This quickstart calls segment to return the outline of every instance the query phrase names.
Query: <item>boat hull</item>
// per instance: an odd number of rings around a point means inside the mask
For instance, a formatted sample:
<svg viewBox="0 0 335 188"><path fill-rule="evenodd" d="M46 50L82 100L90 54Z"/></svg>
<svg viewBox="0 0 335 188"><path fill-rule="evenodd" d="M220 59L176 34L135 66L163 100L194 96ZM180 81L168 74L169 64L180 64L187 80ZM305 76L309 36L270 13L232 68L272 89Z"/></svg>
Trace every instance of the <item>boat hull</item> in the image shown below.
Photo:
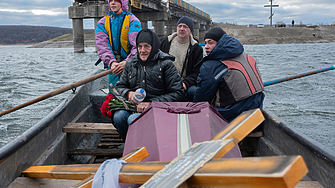
<svg viewBox="0 0 335 188"><path fill-rule="evenodd" d="M0 178L1 186L8 186L16 177L20 176L22 171L33 165L67 164L75 163L79 163L86 160L87 156L73 157L67 156L67 152L74 148L92 147L101 135L99 134L67 134L62 132L62 128L69 122L101 122L109 120L101 116L101 113L95 110L102 105L97 103L103 100L102 95L96 99L96 103L90 99L91 95L90 94L100 89L105 88L108 82L106 78L101 78L77 88L75 93L71 93L64 101L47 116L40 121L21 135L0 149ZM91 74L97 74L103 70L98 71Z"/></svg>
<svg viewBox="0 0 335 188"><path fill-rule="evenodd" d="M296 155L301 155L303 158L307 166L309 171L304 180L314 181L318 181L324 188L329 188L334 187L335 183L334 175L335 173L335 157L334 153L330 153L328 149L323 145L308 137L302 133L292 127L287 125L279 118L274 114L265 108L263 113L265 120L262 125L263 132L263 136L256 142L254 144L256 150L255 153L256 156L272 156L285 155L289 156Z"/></svg>
<svg viewBox="0 0 335 188"><path fill-rule="evenodd" d="M88 156L81 157L67 156L68 151L74 148L92 148L100 138L102 134L63 133L62 129L67 123L80 122L105 123L110 123L109 119L101 115L100 111L100 107L106 95L100 90L107 87L107 76L96 80L77 88L76 94L72 94L65 100L47 116L31 128L17 138L0 149L0 178L1 186L7 187L15 178L20 177L22 171L33 165L57 165L79 163L85 163ZM250 139L246 138L243 142L249 141L254 148L254 156L261 156L290 155L301 155L305 161L309 170L307 176L303 179L317 181L325 188L332 187L335 183L333 176L335 173L335 166L334 153L330 153L326 147L309 138L293 128L286 124L279 118L268 110L264 109L263 113L265 120L261 125L263 136L259 138ZM104 70L99 70L96 74Z"/></svg>

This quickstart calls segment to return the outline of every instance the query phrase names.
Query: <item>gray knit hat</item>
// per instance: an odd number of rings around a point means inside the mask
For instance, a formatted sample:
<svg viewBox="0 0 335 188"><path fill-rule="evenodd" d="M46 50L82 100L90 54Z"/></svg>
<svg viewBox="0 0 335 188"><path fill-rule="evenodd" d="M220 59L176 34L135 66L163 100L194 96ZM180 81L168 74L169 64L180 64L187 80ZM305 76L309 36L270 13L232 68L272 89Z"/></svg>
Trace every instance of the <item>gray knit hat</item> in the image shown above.
<svg viewBox="0 0 335 188"><path fill-rule="evenodd" d="M219 27L215 27L211 29L205 34L204 39L204 40L207 39L212 39L216 41L217 42L219 41L224 34L226 34L226 32Z"/></svg>
<svg viewBox="0 0 335 188"><path fill-rule="evenodd" d="M193 21L190 17L186 16L184 16L180 18L177 23L177 27L180 23L182 23L186 24L189 28L192 33L193 31L194 25Z"/></svg>

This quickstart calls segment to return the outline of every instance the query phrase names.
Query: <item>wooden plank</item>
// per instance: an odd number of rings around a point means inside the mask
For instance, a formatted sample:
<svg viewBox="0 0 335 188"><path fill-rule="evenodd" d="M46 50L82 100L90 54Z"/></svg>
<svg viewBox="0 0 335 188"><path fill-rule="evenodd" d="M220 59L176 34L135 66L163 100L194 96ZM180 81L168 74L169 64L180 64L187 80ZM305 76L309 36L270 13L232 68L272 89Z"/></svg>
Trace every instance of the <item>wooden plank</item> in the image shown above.
<svg viewBox="0 0 335 188"><path fill-rule="evenodd" d="M117 129L110 123L88 123L82 122L84 123L69 123L65 126L63 128L63 132L70 133L94 133L113 134L118 134Z"/></svg>
<svg viewBox="0 0 335 188"><path fill-rule="evenodd" d="M236 118L221 132L215 136L212 140L223 139L234 139L235 144L237 144L256 128L258 125L262 123L265 119L260 109L253 109L255 110L251 110L244 112Z"/></svg>
<svg viewBox="0 0 335 188"><path fill-rule="evenodd" d="M119 159L121 160L125 160L127 163L132 162L139 162L148 157L149 155L149 154L145 147L139 147L141 148L136 148L129 153L124 156L121 158Z"/></svg>
<svg viewBox="0 0 335 188"><path fill-rule="evenodd" d="M120 146L123 144L121 143L99 143L98 142L97 147L115 147Z"/></svg>
<svg viewBox="0 0 335 188"><path fill-rule="evenodd" d="M115 134L104 134L103 133L102 138L117 138L121 139L119 133Z"/></svg>
<svg viewBox="0 0 335 188"><path fill-rule="evenodd" d="M261 157L217 159L212 159L201 168L190 178L186 182L187 186L200 187L226 187L230 188L243 187L255 188L270 187L274 187L278 188L285 187L294 187L308 172L305 162L301 156L276 156L274 157ZM161 162L144 162L128 163L124 164L120 172L119 179L119 183L128 183L143 184L148 180L157 172L165 167L170 162ZM72 178L79 179L72 174L91 174L86 177L88 177L98 169L100 165L94 164L89 164L85 165L64 165L60 167L58 166L46 166L43 174L41 169L38 174L34 172L36 167L32 167L23 172L23 175L27 177L40 178L57 178L70 179Z"/></svg>
<svg viewBox="0 0 335 188"><path fill-rule="evenodd" d="M142 187L149 188L154 188L158 187L163 188L174 188L178 187L182 184L189 178L200 168L216 155L221 150L225 150L226 147L228 147L227 152L233 147L235 146L232 139L228 140L217 140L207 141L200 143L195 143L182 154L180 155L172 161L148 180Z"/></svg>
<svg viewBox="0 0 335 188"><path fill-rule="evenodd" d="M70 187L78 183L80 181L78 180L73 180L55 179L44 179L42 178L34 179L26 177L19 177L15 179L7 188L47 188L57 188Z"/></svg>
<svg viewBox="0 0 335 188"><path fill-rule="evenodd" d="M246 187L251 188L274 187L278 188L285 187L294 187L308 172L306 165L301 156L280 156L276 157L268 157L244 158L240 159L236 158L226 159L213 159L201 168L190 178L186 181L187 187L229 187L227 188ZM154 163L156 162L150 162L142 167L144 163L133 166L129 164L124 165L121 171L119 180L122 184L124 182L141 184L158 170L158 168L162 168L165 166L164 162Z"/></svg>
<svg viewBox="0 0 335 188"><path fill-rule="evenodd" d="M120 143L124 143L124 141L120 138L101 138L100 140L101 144L103 142L109 142Z"/></svg>
<svg viewBox="0 0 335 188"><path fill-rule="evenodd" d="M122 156L123 152L123 149L73 149L68 152L68 155L89 155L104 156L109 155L118 156Z"/></svg>
<svg viewBox="0 0 335 188"><path fill-rule="evenodd" d="M143 160L144 159L149 156L149 154L144 146L140 148L136 148L126 155L121 158L120 159L120 160L124 160L127 162L139 162ZM91 188L92 186L94 175L91 175L91 176L85 179L81 182L70 188Z"/></svg>
<svg viewBox="0 0 335 188"><path fill-rule="evenodd" d="M249 133L246 137L253 138L258 138L263 137L263 132L253 132Z"/></svg>

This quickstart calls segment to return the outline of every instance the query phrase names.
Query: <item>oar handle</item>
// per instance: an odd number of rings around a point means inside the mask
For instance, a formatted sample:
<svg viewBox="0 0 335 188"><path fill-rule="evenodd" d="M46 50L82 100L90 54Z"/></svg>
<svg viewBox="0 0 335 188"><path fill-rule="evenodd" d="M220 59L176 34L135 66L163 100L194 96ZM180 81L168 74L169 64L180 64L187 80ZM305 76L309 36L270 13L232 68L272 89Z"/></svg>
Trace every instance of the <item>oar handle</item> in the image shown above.
<svg viewBox="0 0 335 188"><path fill-rule="evenodd" d="M322 72L325 72L326 71L335 69L335 65L332 65L332 66L316 70L311 71L304 73L302 73L300 74L287 77L282 77L284 78L277 79L270 81L264 82L263 85L264 86L272 85L278 83L294 79L307 76L315 74Z"/></svg>
<svg viewBox="0 0 335 188"><path fill-rule="evenodd" d="M73 83L63 87L44 95L27 102L19 105L7 110L0 113L0 117L4 115L12 112L25 107L32 104L36 103L43 100L54 96L64 92L80 86L92 81L109 74L113 72L112 71L110 68L110 70L104 71L100 73L87 78L80 81L76 82Z"/></svg>

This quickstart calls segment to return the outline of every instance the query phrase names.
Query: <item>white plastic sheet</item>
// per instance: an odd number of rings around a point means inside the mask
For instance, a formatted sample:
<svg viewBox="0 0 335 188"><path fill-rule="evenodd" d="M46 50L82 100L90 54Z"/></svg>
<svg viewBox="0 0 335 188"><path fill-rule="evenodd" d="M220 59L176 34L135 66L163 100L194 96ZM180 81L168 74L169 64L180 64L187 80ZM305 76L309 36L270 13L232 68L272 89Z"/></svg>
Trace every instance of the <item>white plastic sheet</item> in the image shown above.
<svg viewBox="0 0 335 188"><path fill-rule="evenodd" d="M104 162L103 162L95 174L92 185L92 188L119 188L119 173L123 163L127 163L123 160L111 159Z"/></svg>

